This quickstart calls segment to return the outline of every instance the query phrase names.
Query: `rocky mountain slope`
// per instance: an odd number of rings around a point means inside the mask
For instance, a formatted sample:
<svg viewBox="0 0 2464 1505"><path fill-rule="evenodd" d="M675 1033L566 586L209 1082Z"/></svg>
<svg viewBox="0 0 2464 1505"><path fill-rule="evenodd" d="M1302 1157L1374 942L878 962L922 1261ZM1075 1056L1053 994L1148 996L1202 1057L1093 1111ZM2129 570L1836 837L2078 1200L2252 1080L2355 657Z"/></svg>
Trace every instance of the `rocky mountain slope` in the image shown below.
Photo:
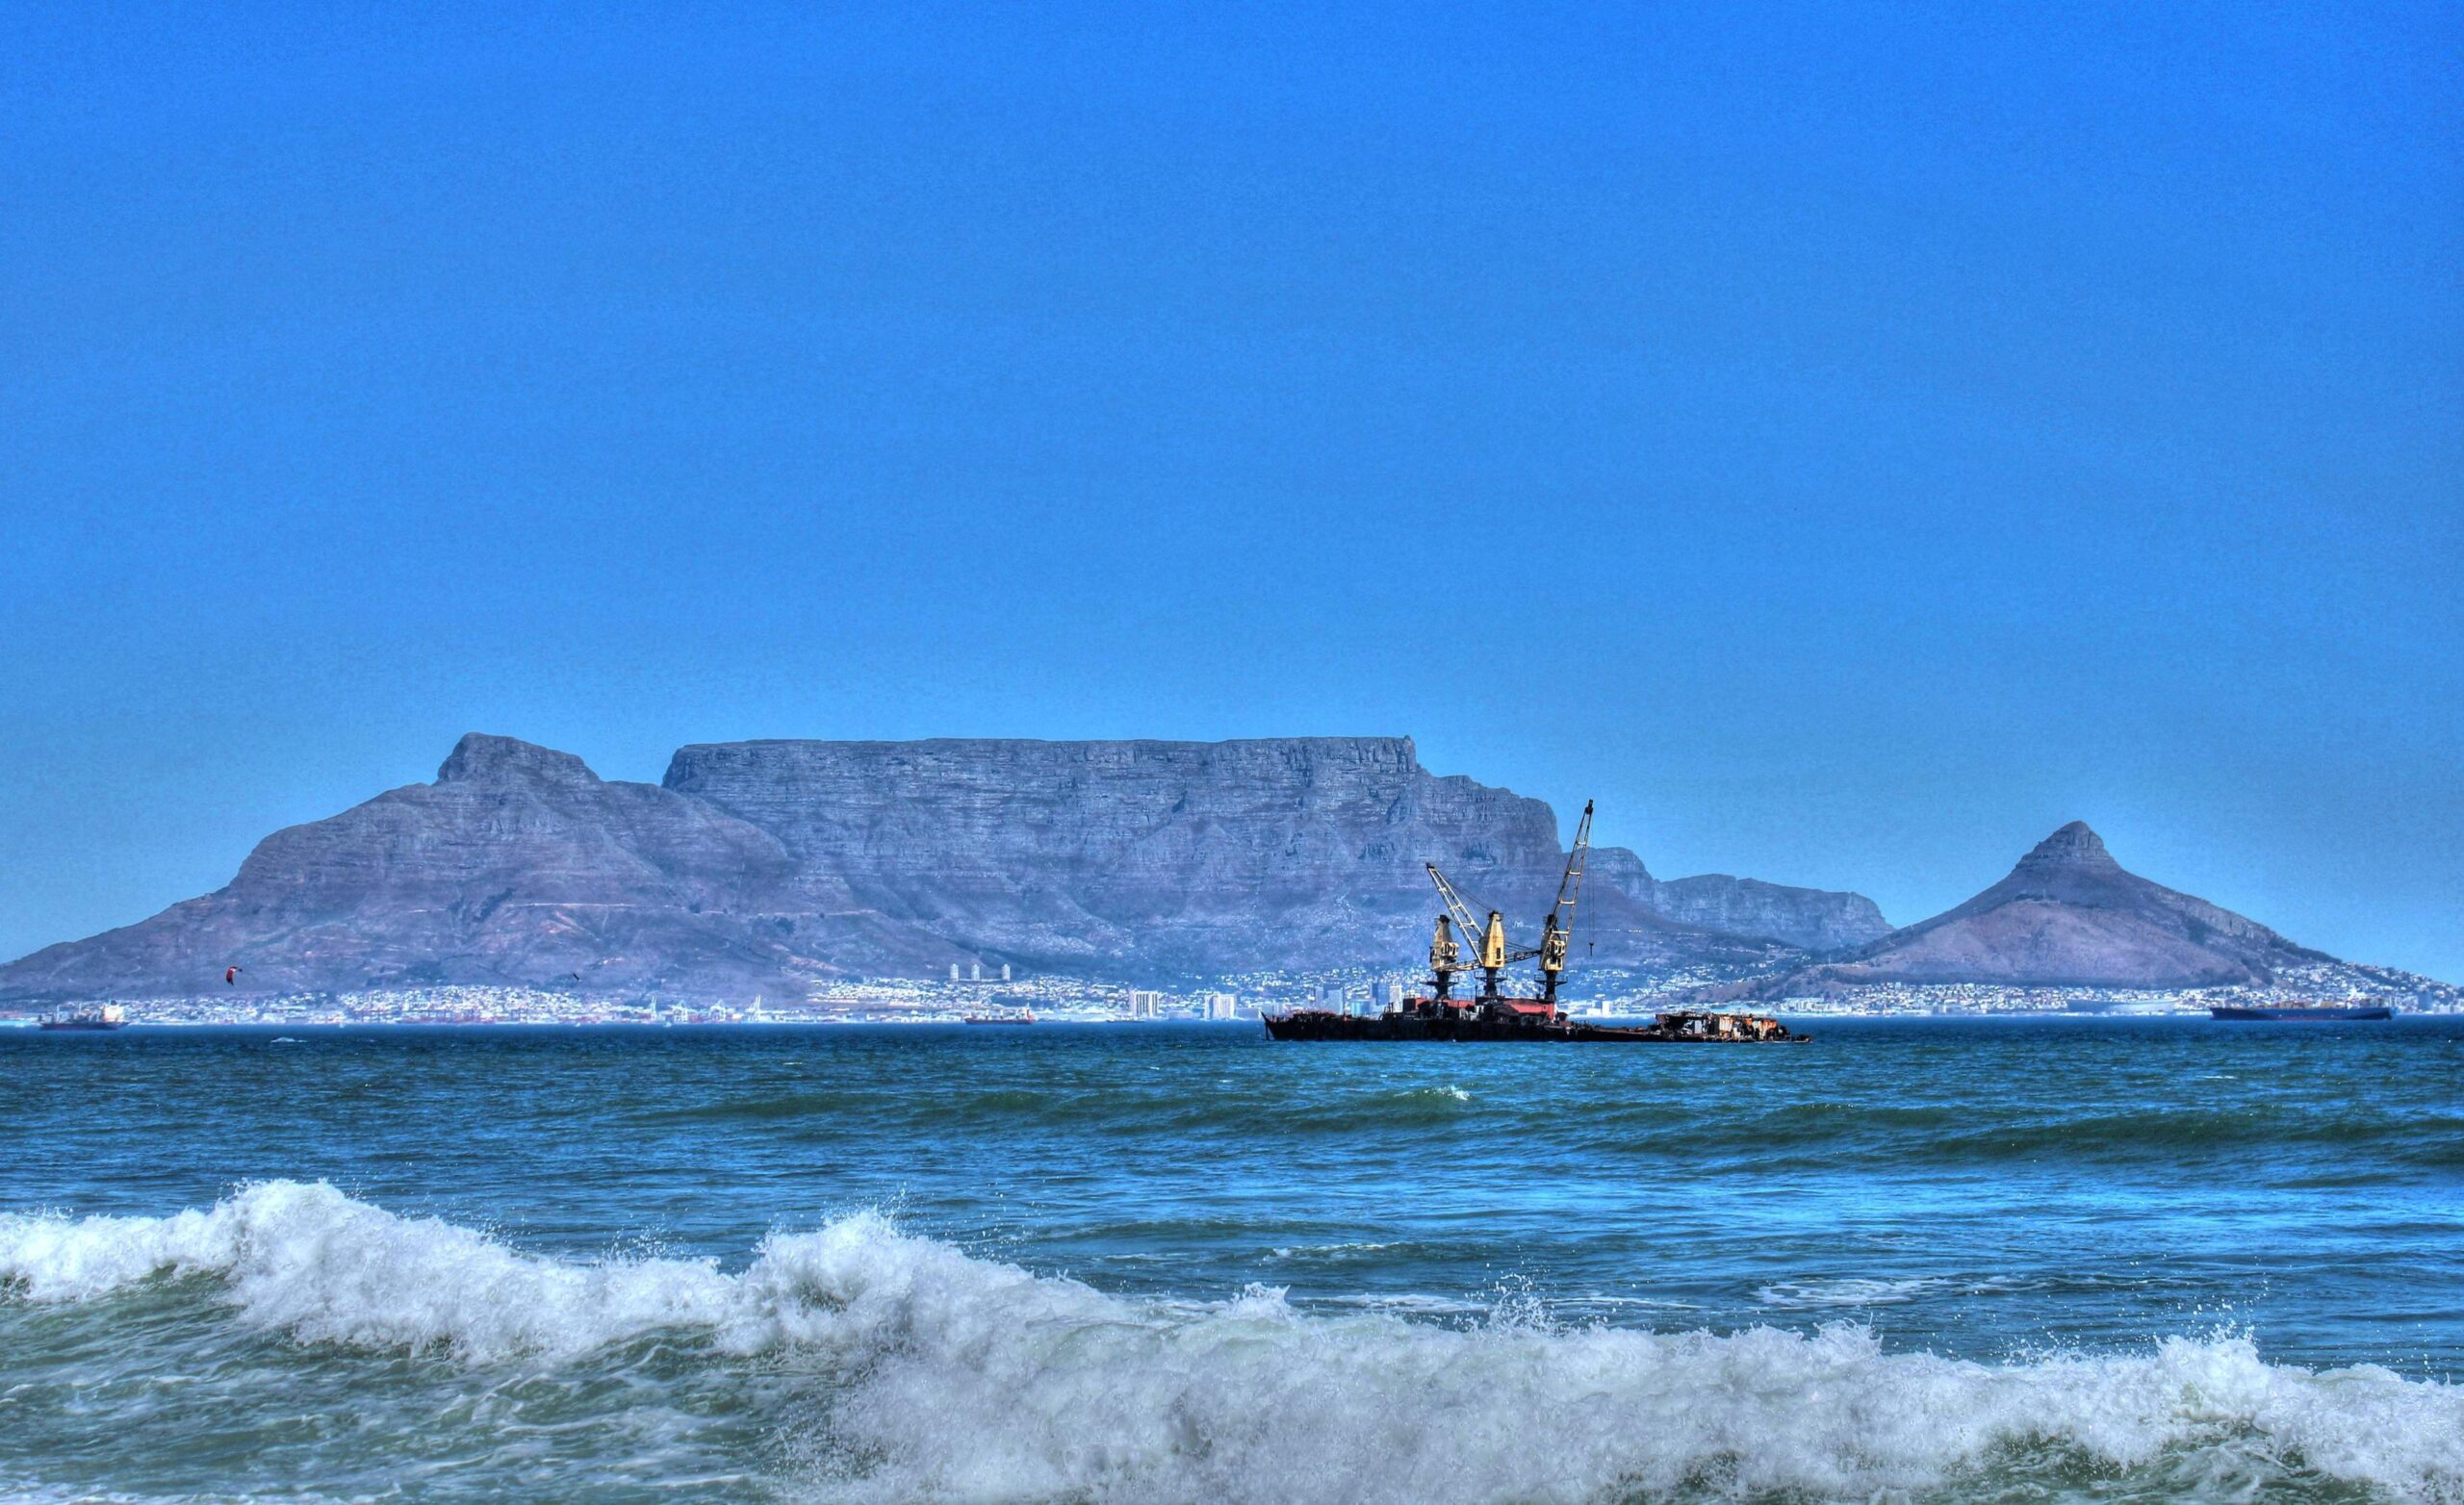
<svg viewBox="0 0 2464 1505"><path fill-rule="evenodd" d="M818 975L930 975L958 960L1143 978L1406 961L1423 947L1434 905L1421 864L1438 861L1474 900L1527 921L1547 906L1564 858L1553 813L1541 802L1421 768L1408 738L1304 738L1209 743L950 740L905 743L753 742L682 748L659 786L602 780L572 754L478 733L462 739L433 783L394 790L342 814L267 837L227 887L105 935L47 948L0 970L0 998L169 996L222 990L223 967L240 964L244 990L280 992L452 982L575 983L596 990L779 995ZM1767 957L1771 950L1861 941L1886 928L1864 899L1716 877L1659 882L1621 850L1604 854L1584 899L1585 957L1637 966Z"/></svg>
<svg viewBox="0 0 2464 1505"><path fill-rule="evenodd" d="M80 997L222 991L225 967L241 966L240 991L272 992L452 982L551 982L578 975L593 987L630 990L699 980L720 988L783 987L814 959L798 948L797 930L812 923L788 898L796 865L773 836L700 803L647 784L603 781L577 757L503 737L465 736L429 784L395 789L332 818L277 831L257 845L228 886L91 939L51 946L0 970L0 996Z"/></svg>
<svg viewBox="0 0 2464 1505"><path fill-rule="evenodd" d="M2271 982L2281 969L2333 959L2297 945L2256 922L2125 871L2084 822L2064 826L2025 855L2006 878L1951 910L1897 931L1833 963L1804 969L1758 986L1764 997L1885 982L2157 988L2233 985Z"/></svg>
<svg viewBox="0 0 2464 1505"><path fill-rule="evenodd" d="M1890 927L1873 901L1860 894L1788 887L1755 880L1710 874L1664 881L1652 877L1637 855L1625 848L1600 848L1593 853L1588 871L1673 923L1721 933L1770 938L1791 947L1819 954L1861 945L1889 932Z"/></svg>

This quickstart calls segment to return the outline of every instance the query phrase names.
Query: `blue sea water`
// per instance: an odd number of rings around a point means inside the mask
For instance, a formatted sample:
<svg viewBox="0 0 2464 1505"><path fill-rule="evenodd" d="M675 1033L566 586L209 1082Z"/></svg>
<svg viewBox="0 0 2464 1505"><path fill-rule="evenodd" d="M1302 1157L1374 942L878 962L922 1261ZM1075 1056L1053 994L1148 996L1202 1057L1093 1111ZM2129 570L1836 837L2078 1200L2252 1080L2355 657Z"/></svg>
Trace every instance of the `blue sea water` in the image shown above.
<svg viewBox="0 0 2464 1505"><path fill-rule="evenodd" d="M202 1030L0 1037L0 1492L22 1498L760 1500L2464 1499L2464 1020L2296 1025L2082 1020L1812 1022L1810 1045L1732 1047L1273 1044L1247 1027Z"/></svg>

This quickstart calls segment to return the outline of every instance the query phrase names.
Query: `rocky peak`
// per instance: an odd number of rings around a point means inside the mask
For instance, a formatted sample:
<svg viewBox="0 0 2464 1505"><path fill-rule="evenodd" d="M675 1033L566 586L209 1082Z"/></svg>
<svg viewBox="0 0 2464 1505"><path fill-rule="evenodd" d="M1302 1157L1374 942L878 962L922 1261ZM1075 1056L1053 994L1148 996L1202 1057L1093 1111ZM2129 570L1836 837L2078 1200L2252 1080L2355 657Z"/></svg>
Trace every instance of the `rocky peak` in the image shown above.
<svg viewBox="0 0 2464 1505"><path fill-rule="evenodd" d="M1637 854L1627 848L1603 846L1592 848L1587 864L1587 875L1602 879L1638 899L1647 899L1658 883Z"/></svg>
<svg viewBox="0 0 2464 1505"><path fill-rule="evenodd" d="M2121 868L2090 827L2073 821L2039 844L2001 880L1952 909L1892 933L1845 959L1756 983L1762 997L1868 983L1954 982L2013 986L2160 989L2265 982L2295 963L2333 959L2296 945L2262 925L2194 896L2175 891Z"/></svg>
<svg viewBox="0 0 2464 1505"><path fill-rule="evenodd" d="M2112 856L2100 837L2085 822L2073 821L2061 828L2031 850L2020 861L2020 869L2055 867L2083 868L2120 872L2119 864Z"/></svg>
<svg viewBox="0 0 2464 1505"><path fill-rule="evenodd" d="M437 783L499 783L520 780L564 784L595 784L602 782L579 756L509 737L474 732L463 735L440 768Z"/></svg>

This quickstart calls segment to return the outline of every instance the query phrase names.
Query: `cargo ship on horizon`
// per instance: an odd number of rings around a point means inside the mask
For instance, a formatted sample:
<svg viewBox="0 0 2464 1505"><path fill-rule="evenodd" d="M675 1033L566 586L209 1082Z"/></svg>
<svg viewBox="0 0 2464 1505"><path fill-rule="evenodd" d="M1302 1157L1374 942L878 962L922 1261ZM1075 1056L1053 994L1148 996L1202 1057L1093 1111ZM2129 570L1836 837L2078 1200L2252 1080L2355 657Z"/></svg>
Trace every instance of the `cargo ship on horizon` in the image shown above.
<svg viewBox="0 0 2464 1505"><path fill-rule="evenodd" d="M2275 1006L2210 1006L2211 1019L2246 1022L2288 1021L2328 1022L2337 1021L2383 1021L2393 1018L2394 1008L2384 1004L2350 1004L2345 1005L2309 1004Z"/></svg>

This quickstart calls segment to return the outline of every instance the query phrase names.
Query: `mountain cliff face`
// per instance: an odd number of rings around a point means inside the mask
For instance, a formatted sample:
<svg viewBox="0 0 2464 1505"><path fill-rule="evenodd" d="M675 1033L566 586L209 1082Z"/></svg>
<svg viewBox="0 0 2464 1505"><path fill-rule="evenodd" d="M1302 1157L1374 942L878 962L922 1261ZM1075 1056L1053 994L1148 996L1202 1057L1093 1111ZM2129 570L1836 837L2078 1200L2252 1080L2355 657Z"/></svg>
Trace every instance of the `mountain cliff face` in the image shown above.
<svg viewBox="0 0 2464 1505"><path fill-rule="evenodd" d="M1421 863L1438 860L1475 892L1527 890L1533 876L1563 860L1547 805L1462 779L1435 779L1419 768L1409 740L1323 738L1209 743L948 740L914 743L763 742L688 747L677 752L663 782L776 836L807 875L844 885L861 905L913 920L967 954L1054 967L1144 960L1171 968L1230 970L1393 958L1407 942L1400 922L1432 909Z"/></svg>
<svg viewBox="0 0 2464 1505"><path fill-rule="evenodd" d="M1625 848L1600 848L1591 855L1589 875L1607 881L1673 924L1723 934L1767 938L1808 952L1826 953L1862 945L1890 932L1890 927L1874 902L1861 894L1805 889L1721 875L1707 875L1671 880L1654 879L1636 855Z"/></svg>
<svg viewBox="0 0 2464 1505"><path fill-rule="evenodd" d="M1423 945L1434 906L1423 864L1435 862L1475 901L1527 919L1548 906L1565 861L1554 814L1543 802L1421 768L1409 738L1309 738L1200 743L947 740L913 743L771 742L689 746L677 752L663 782L773 833L808 871L843 881L858 903L914 922L987 957L1056 966L1146 961L1194 972L1397 962ZM1630 853L1615 850L1587 892L1580 920L1590 959L1640 964L1749 953L1758 942L1829 946L1868 939L1888 930L1868 900L1715 878L1630 889L1620 875L1643 871Z"/></svg>
<svg viewBox="0 0 2464 1505"><path fill-rule="evenodd" d="M1474 901L1528 920L1547 906L1565 856L1548 805L1461 778L1427 774L1405 738L1268 739L1216 743L946 740L906 743L754 742L682 748L659 786L602 780L572 754L475 733L457 746L433 783L394 790L342 814L267 837L227 887L124 929L39 952L0 970L0 997L150 996L222 990L222 968L240 964L244 991L296 991L454 982L577 983L594 990L788 994L814 976L936 973L958 960L1119 977L1402 963L1424 948L1434 904L1421 864L1438 862ZM1617 848L1597 866L1579 919L1585 959L1639 965L1766 956L1771 945L1837 945L1884 928L1867 901L1718 877L1660 883Z"/></svg>
<svg viewBox="0 0 2464 1505"><path fill-rule="evenodd" d="M1834 964L1808 969L1762 988L1775 995L1800 989L1879 982L1978 982L2018 986L2067 985L2145 988L2223 985L2269 982L2282 968L2332 959L2297 945L2258 923L2125 871L2085 823L2072 822L2027 853L2008 877L1951 910L1890 934Z"/></svg>

